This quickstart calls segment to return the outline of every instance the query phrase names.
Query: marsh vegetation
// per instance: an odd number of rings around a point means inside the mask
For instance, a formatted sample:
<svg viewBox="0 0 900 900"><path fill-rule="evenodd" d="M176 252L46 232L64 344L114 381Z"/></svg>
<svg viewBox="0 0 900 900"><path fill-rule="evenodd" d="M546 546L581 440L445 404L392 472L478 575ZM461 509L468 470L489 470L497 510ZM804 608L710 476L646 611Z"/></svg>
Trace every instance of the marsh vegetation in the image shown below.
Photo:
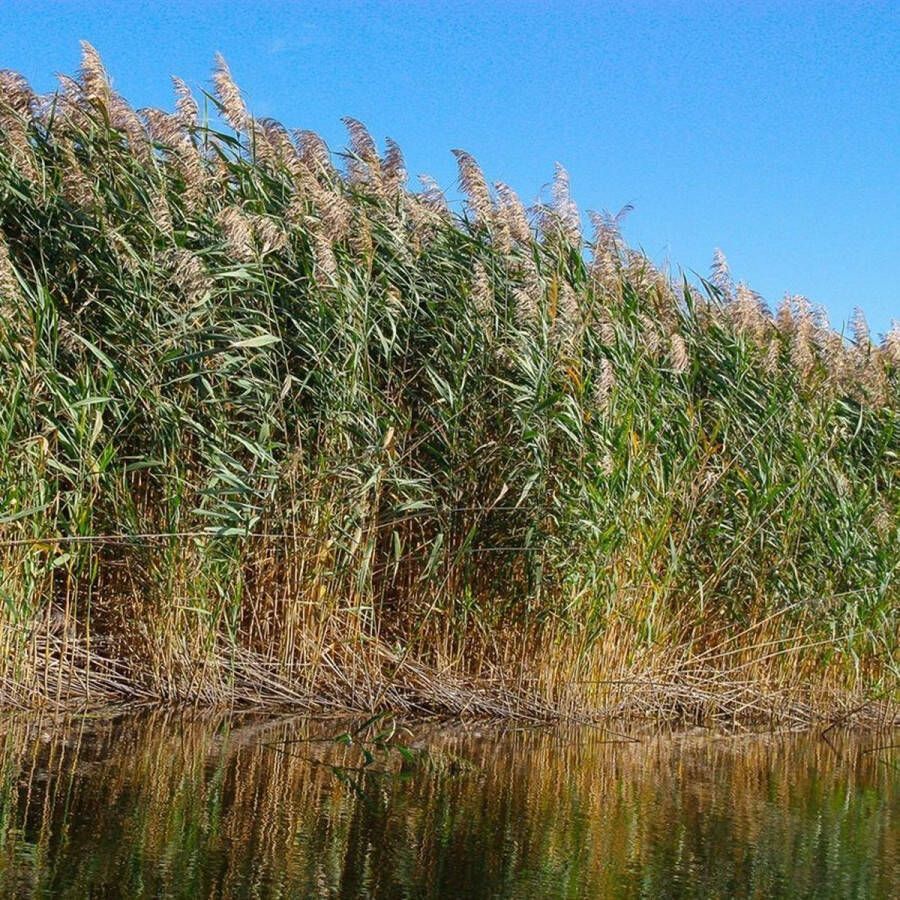
<svg viewBox="0 0 900 900"><path fill-rule="evenodd" d="M212 93L196 96L177 79L175 111L134 110L115 92L95 50L85 45L82 72L41 97L15 72L0 77L0 703L23 707L138 700L331 706L529 717L626 715L767 720L891 722L897 717L900 409L900 329L876 341L859 314L850 335L836 333L809 300L787 296L773 314L747 285L734 283L720 254L708 281L679 281L624 244L616 215L596 214L587 239L561 167L545 200L527 210L507 185L490 185L472 156L455 150L465 202L456 205L429 179L412 189L397 144L380 149L361 123L348 118L349 147L334 155L316 135L251 116L223 60L217 63Z"/></svg>

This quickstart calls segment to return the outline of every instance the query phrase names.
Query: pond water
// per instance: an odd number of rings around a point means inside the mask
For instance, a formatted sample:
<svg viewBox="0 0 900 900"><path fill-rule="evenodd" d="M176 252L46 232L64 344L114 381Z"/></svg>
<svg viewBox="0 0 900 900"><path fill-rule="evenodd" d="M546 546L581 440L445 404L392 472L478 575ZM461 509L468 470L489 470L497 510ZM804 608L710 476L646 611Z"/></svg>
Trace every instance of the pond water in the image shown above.
<svg viewBox="0 0 900 900"><path fill-rule="evenodd" d="M711 735L704 733L620 733L597 729L543 729L425 723L359 722L145 713L57 722L19 717L0 718L0 896L107 897L730 897L896 897L900 888L900 754L897 735Z"/></svg>

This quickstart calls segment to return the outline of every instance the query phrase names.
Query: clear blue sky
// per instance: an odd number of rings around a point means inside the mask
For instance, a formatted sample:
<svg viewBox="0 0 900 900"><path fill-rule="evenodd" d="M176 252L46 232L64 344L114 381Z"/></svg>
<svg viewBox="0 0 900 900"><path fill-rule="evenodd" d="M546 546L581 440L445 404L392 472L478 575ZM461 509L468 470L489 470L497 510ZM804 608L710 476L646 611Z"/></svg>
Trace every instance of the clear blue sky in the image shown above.
<svg viewBox="0 0 900 900"><path fill-rule="evenodd" d="M20 2L0 0L0 66L20 70L41 91L54 86L53 73L75 71L82 37L98 47L118 88L135 105L172 106L169 74L178 74L196 87L207 85L214 51L223 52L254 113L320 132L335 150L345 145L341 116L361 118L377 138L392 136L403 147L411 173L427 172L452 189L455 181L454 146L474 153L490 179L508 181L525 200L534 200L550 178L557 159L569 169L575 198L583 209L610 209L635 204L624 233L654 259L706 274L714 247L723 247L736 278L746 280L774 304L787 291L805 294L828 309L836 326L859 304L878 333L900 316L900 11L898 2L784 3L610 2L355 3L343 2Z"/></svg>

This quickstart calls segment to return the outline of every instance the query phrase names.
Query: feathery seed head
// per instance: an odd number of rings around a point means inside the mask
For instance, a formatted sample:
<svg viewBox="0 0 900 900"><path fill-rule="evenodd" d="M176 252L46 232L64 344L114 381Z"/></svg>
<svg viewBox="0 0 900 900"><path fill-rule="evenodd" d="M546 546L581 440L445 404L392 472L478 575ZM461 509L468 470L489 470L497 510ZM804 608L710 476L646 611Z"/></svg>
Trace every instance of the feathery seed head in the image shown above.
<svg viewBox="0 0 900 900"><path fill-rule="evenodd" d="M804 380L810 376L815 364L815 358L813 353L808 329L803 327L797 327L791 336L790 353L792 366L799 377Z"/></svg>
<svg viewBox="0 0 900 900"><path fill-rule="evenodd" d="M299 158L295 148L285 127L275 119L265 117L255 120L252 124L256 156L258 160L276 170L282 168L287 169L292 175L296 174Z"/></svg>
<svg viewBox="0 0 900 900"><path fill-rule="evenodd" d="M314 272L317 284L321 287L333 287L337 279L337 264L333 249L326 235L319 231L315 231L313 238Z"/></svg>
<svg viewBox="0 0 900 900"><path fill-rule="evenodd" d="M94 200L94 193L91 179L86 175L79 160L73 142L68 136L60 135L57 139L57 147L64 164L60 168L62 179L62 192L66 200L76 206L90 206Z"/></svg>
<svg viewBox="0 0 900 900"><path fill-rule="evenodd" d="M813 308L811 303L808 298L803 295L792 295L790 300L793 310L793 319L796 327L812 327L814 323Z"/></svg>
<svg viewBox="0 0 900 900"><path fill-rule="evenodd" d="M347 160L347 170L350 183L365 185L376 193L380 193L382 188L382 180L381 163L375 142L365 125L357 119L350 117L344 117L342 121L347 129L350 139L349 154Z"/></svg>
<svg viewBox="0 0 900 900"><path fill-rule="evenodd" d="M313 174L333 176L334 172L334 167L331 160L331 154L325 142L316 132L309 130L297 130L295 134L301 159Z"/></svg>
<svg viewBox="0 0 900 900"><path fill-rule="evenodd" d="M831 329L828 313L822 305L813 305L811 312L811 316L814 329L821 331L830 331Z"/></svg>
<svg viewBox="0 0 900 900"><path fill-rule="evenodd" d="M175 248L168 254L168 266L172 274L172 281L192 306L203 300L210 288L210 279L205 267L199 257L191 251L181 248Z"/></svg>
<svg viewBox="0 0 900 900"><path fill-rule="evenodd" d="M759 340L764 336L768 322L760 296L743 282L736 286L734 299L727 309L733 323L738 330L755 340Z"/></svg>
<svg viewBox="0 0 900 900"><path fill-rule="evenodd" d="M147 129L153 140L170 148L180 145L187 140L184 131L182 122L180 118L155 108L145 108L142 112Z"/></svg>
<svg viewBox="0 0 900 900"><path fill-rule="evenodd" d="M341 120L347 129L350 137L350 149L352 153L364 162L370 164L379 162L379 156L375 142L367 128L362 122L352 117L346 116Z"/></svg>
<svg viewBox="0 0 900 900"><path fill-rule="evenodd" d="M513 291L516 309L516 317L521 328L528 328L534 326L540 318L542 302L544 297L544 284L539 271L532 257L528 255L519 260L519 265L521 269L522 284Z"/></svg>
<svg viewBox="0 0 900 900"><path fill-rule="evenodd" d="M518 196L509 186L502 182L496 182L495 187L499 202L499 214L511 238L521 244L525 245L529 244L533 237L532 232L525 209Z"/></svg>
<svg viewBox="0 0 900 900"><path fill-rule="evenodd" d="M581 245L582 237L580 215L577 207L571 197L570 188L570 180L567 170L557 161L552 186L552 213L550 226L563 240L569 247L577 247Z"/></svg>
<svg viewBox="0 0 900 900"><path fill-rule="evenodd" d="M710 270L710 282L719 292L723 300L727 301L731 300L734 294L734 285L727 259L723 251L719 248L715 248L712 262Z"/></svg>
<svg viewBox="0 0 900 900"><path fill-rule="evenodd" d="M816 338L820 358L827 371L828 381L832 387L843 387L850 371L850 363L844 341L841 335L831 329L817 331Z"/></svg>
<svg viewBox="0 0 900 900"><path fill-rule="evenodd" d="M248 112L240 90L233 79L229 67L221 54L216 54L216 63L213 75L213 80L216 98L220 105L223 118L236 132L248 132L252 119Z"/></svg>
<svg viewBox="0 0 900 900"><path fill-rule="evenodd" d="M482 171L475 159L466 151L454 148L453 153L457 160L459 171L459 183L467 198L470 210L474 213L476 223L485 226L490 226L493 214L493 204L487 184Z"/></svg>
<svg viewBox="0 0 900 900"><path fill-rule="evenodd" d="M81 86L85 99L91 103L104 105L108 102L111 92L110 81L98 52L88 41L81 41L82 59L79 73Z"/></svg>
<svg viewBox="0 0 900 900"><path fill-rule="evenodd" d="M241 209L232 205L222 210L217 217L217 222L221 228L230 254L235 259L241 262L250 262L254 257L254 251L250 223Z"/></svg>
<svg viewBox="0 0 900 900"><path fill-rule="evenodd" d="M614 217L607 213L590 212L589 214L595 232L591 243L592 255L590 266L590 275L595 286L606 294L618 293L620 286L619 274L621 266L621 239L619 231L619 223L630 207L626 208Z"/></svg>
<svg viewBox="0 0 900 900"><path fill-rule="evenodd" d="M900 320L892 320L891 327L884 337L882 348L884 353L892 364L896 366L900 366Z"/></svg>
<svg viewBox="0 0 900 900"><path fill-rule="evenodd" d="M152 156L148 132L139 116L125 100L117 94L111 94L108 103L109 113L111 124L126 136L131 150L143 165L151 164Z"/></svg>
<svg viewBox="0 0 900 900"><path fill-rule="evenodd" d="M192 129L197 127L199 120L199 107L188 85L179 77L173 75L172 80L175 89L177 117L184 128Z"/></svg>
<svg viewBox="0 0 900 900"><path fill-rule="evenodd" d="M851 328L856 346L861 350L868 350L871 344L870 331L865 315L860 307L856 307L851 320Z"/></svg>
<svg viewBox="0 0 900 900"><path fill-rule="evenodd" d="M449 210L445 194L437 182L432 178L425 174L419 174L418 179L424 189L416 195L424 206L442 215L448 214Z"/></svg>
<svg viewBox="0 0 900 900"><path fill-rule="evenodd" d="M401 190L407 179L407 173L402 150L394 140L388 137L385 141L387 151L382 162L382 170L384 185L390 194L396 194Z"/></svg>
<svg viewBox="0 0 900 900"><path fill-rule="evenodd" d="M59 83L59 89L57 93L57 107L59 114L67 119L70 124L81 125L88 121L82 106L85 99L85 92L81 84L73 78L60 72L57 76Z"/></svg>
<svg viewBox="0 0 900 900"><path fill-rule="evenodd" d="M252 230L261 254L263 255L283 249L287 243L288 236L285 230L270 216L256 215L251 218Z"/></svg>
<svg viewBox="0 0 900 900"><path fill-rule="evenodd" d="M474 306L479 315L484 316L490 315L493 307L493 292L487 271L483 263L477 261L473 267L471 294Z"/></svg>
<svg viewBox="0 0 900 900"><path fill-rule="evenodd" d="M27 120L32 118L36 97L28 82L22 75L10 70L0 70L0 122L4 121L3 110L4 106Z"/></svg>
<svg viewBox="0 0 900 900"><path fill-rule="evenodd" d="M354 222L348 236L349 245L356 259L361 260L366 264L370 264L374 254L374 244L371 225L368 219L364 216L358 216Z"/></svg>
<svg viewBox="0 0 900 900"><path fill-rule="evenodd" d="M615 328L611 320L605 310L601 310L597 318L597 330L601 342L608 347L614 346L616 338Z"/></svg>
<svg viewBox="0 0 900 900"><path fill-rule="evenodd" d="M686 345L684 339L678 332L674 332L670 337L669 360L673 372L677 374L682 374L687 371L690 363Z"/></svg>
<svg viewBox="0 0 900 900"><path fill-rule="evenodd" d="M559 286L557 301L557 313L553 323L553 335L561 350L567 355L571 356L574 352L576 343L581 327L581 315L574 289L564 280Z"/></svg>
<svg viewBox="0 0 900 900"><path fill-rule="evenodd" d="M775 319L776 326L783 334L788 335L792 333L795 327L793 299L790 294L785 294L778 307Z"/></svg>
<svg viewBox="0 0 900 900"><path fill-rule="evenodd" d="M0 302L9 300L19 295L19 284L13 268L5 235L0 230Z"/></svg>
<svg viewBox="0 0 900 900"><path fill-rule="evenodd" d="M160 190L154 190L151 194L151 215L154 222L162 233L169 235L173 234L173 223L170 207L164 191Z"/></svg>
<svg viewBox="0 0 900 900"><path fill-rule="evenodd" d="M781 354L781 343L778 335L772 335L769 340L763 360L763 370L769 377L774 377L779 370Z"/></svg>
<svg viewBox="0 0 900 900"><path fill-rule="evenodd" d="M641 337L645 348L649 355L654 357L660 352L661 346L661 339L655 323L646 314L642 313L638 316L641 329Z"/></svg>
<svg viewBox="0 0 900 900"><path fill-rule="evenodd" d="M13 108L12 103L4 106L2 96L0 96L0 146L6 145L12 165L15 171L28 181L35 181L37 177L37 168L35 155L29 139L29 125L31 118L31 111L27 107L25 113Z"/></svg>
<svg viewBox="0 0 900 900"><path fill-rule="evenodd" d="M605 410L608 408L612 394L616 384L615 370L613 364L608 358L604 357L601 361L599 367L599 376L594 384L593 397L594 401L598 409Z"/></svg>
<svg viewBox="0 0 900 900"><path fill-rule="evenodd" d="M350 229L353 217L353 212L352 208L344 196L339 192L336 185L334 190L323 185L314 179L308 186L310 196L322 222L325 233L329 241L337 241L346 236Z"/></svg>

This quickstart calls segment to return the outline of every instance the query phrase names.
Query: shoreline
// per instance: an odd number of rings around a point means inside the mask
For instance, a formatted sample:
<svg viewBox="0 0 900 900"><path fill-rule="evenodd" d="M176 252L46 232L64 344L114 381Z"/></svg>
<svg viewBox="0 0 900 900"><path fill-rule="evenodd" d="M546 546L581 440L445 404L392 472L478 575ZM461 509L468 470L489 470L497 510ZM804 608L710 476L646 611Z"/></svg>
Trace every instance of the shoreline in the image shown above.
<svg viewBox="0 0 900 900"><path fill-rule="evenodd" d="M900 701L893 696L878 696L809 680L788 679L773 669L742 680L708 669L704 673L685 665L680 672L618 672L615 677L589 680L580 685L540 682L540 676L513 671L508 676L476 677L457 671L438 671L416 659L389 657L391 673L378 677L358 659L352 668L321 670L311 680L308 670L292 679L261 657L218 660L232 676L217 682L214 694L209 684L171 685L169 695L148 683L149 671L129 671L128 662L91 657L82 648L81 665L60 666L58 657L27 680L14 681L0 672L0 714L70 714L144 710L289 714L323 716L386 714L457 721L489 721L540 725L596 725L618 723L722 729L787 728L793 730L856 728L872 732L900 727Z"/></svg>

